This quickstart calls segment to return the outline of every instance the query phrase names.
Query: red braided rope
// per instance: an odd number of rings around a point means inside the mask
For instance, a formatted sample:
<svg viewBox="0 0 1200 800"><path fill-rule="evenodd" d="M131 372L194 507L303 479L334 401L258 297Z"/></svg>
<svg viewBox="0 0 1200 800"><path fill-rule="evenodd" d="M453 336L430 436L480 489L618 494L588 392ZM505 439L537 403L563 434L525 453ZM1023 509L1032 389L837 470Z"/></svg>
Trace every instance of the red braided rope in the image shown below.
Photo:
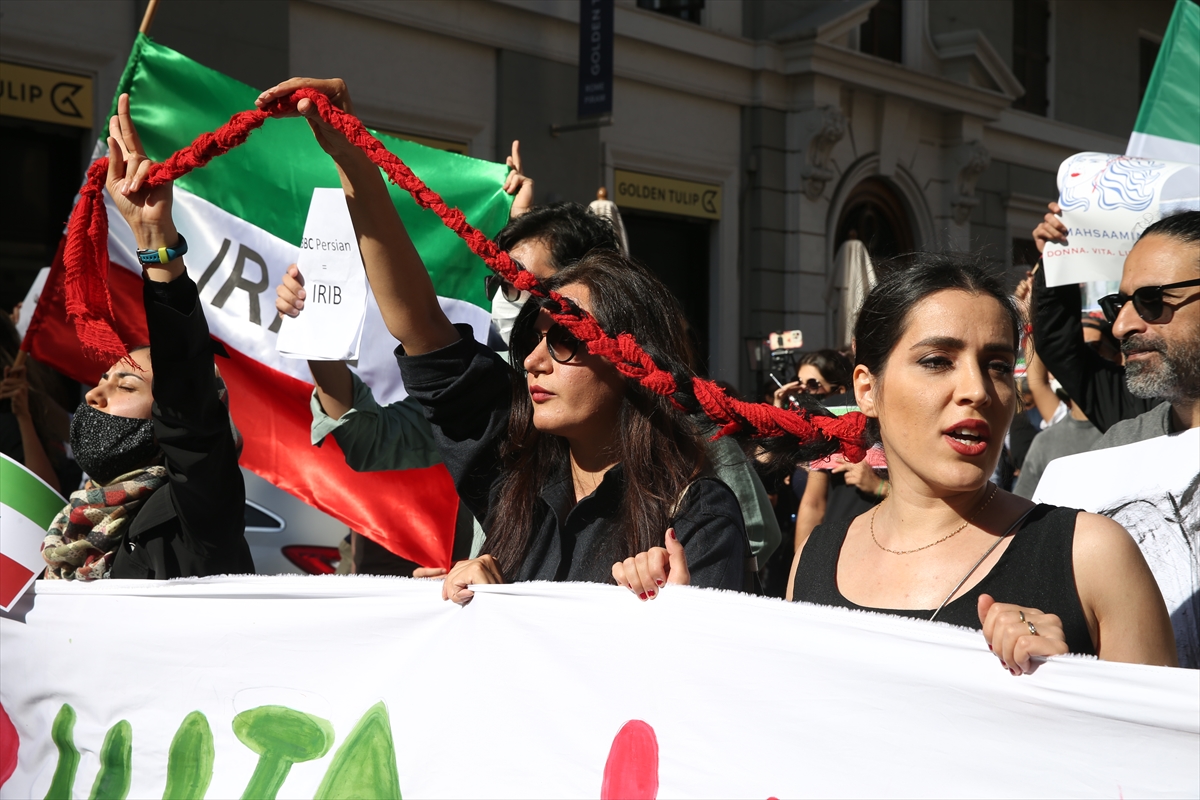
<svg viewBox="0 0 1200 800"><path fill-rule="evenodd" d="M518 288L550 301L550 316L584 344L588 351L609 360L620 372L659 395L671 398L680 390L674 375L658 366L629 333L607 334L591 315L557 293L545 289L531 273L525 270L480 231L469 224L461 211L448 205L364 127L356 117L333 106L325 95L311 89L301 89L261 110L239 112L215 132L203 134L190 145L150 169L144 183L152 187L173 181L240 144L269 117L294 111L298 101L306 98L314 103L321 117L359 148L421 207L433 211L488 267ZM102 196L108 163L105 157L93 163L69 224L64 254L66 307L85 349L102 360L115 361L128 355L112 327L113 313L108 292L107 214ZM792 436L805 443L820 439L835 439L842 453L854 463L865 457L863 435L866 419L860 412L836 418L813 416L758 403L749 403L731 398L712 381L692 377L691 390L704 413L721 427L718 436L743 430L759 437Z"/></svg>

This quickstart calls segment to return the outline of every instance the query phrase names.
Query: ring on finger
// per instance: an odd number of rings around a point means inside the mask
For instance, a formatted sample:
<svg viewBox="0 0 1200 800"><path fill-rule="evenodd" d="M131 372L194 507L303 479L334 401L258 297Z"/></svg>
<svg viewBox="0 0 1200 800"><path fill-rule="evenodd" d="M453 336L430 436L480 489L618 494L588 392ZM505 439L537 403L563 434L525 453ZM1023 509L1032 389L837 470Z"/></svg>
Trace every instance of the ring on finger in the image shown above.
<svg viewBox="0 0 1200 800"><path fill-rule="evenodd" d="M1030 634L1035 636L1039 635L1037 630L1034 624L1029 621L1025 621L1025 623L1028 627Z"/></svg>
<svg viewBox="0 0 1200 800"><path fill-rule="evenodd" d="M1019 621L1023 623L1026 623L1026 619L1023 610L1018 609L1019 617Z"/></svg>

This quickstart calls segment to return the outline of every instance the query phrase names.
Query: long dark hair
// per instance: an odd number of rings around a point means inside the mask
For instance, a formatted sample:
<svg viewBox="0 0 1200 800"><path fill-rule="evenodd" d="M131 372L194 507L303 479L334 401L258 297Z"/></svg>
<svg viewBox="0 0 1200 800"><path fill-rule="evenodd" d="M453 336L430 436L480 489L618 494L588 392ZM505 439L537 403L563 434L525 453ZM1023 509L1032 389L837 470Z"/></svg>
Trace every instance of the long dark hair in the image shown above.
<svg viewBox="0 0 1200 800"><path fill-rule="evenodd" d="M615 526L614 559L623 559L661 544L672 512L689 484L709 470L700 425L668 400L627 379L617 427L612 436L612 457L622 465L624 484ZM537 431L533 424L533 409L522 366L531 349L534 327L541 306L536 298L528 302L514 324L510 357L514 367L513 400L507 437L501 448L504 469L485 527L488 533L484 552L493 555L506 578L515 576L527 553L540 489L569 473L569 447L566 439ZM679 304L662 283L643 267L613 251L595 250L574 265L564 268L543 283L554 291L571 283L588 287L594 317L609 333L629 332L656 362L682 380L692 376L692 357Z"/></svg>
<svg viewBox="0 0 1200 800"><path fill-rule="evenodd" d="M864 366L875 376L882 375L892 351L907 330L911 310L922 300L942 290L957 290L994 298L1004 311L1011 327L1014 350L1018 349L1021 329L1021 319L1013 300L1000 279L976 257L967 254L922 252L906 256L904 263L895 263L881 272L882 276L863 301L854 328L855 364ZM878 421L873 419L868 424L867 433L870 440L879 441Z"/></svg>

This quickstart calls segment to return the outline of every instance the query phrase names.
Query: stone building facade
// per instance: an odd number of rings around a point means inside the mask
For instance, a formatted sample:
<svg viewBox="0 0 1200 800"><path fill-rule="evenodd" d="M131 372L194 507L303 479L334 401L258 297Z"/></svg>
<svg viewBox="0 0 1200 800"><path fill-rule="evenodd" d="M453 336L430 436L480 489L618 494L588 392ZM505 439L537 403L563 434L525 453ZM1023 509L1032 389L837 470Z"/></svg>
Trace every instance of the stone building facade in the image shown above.
<svg viewBox="0 0 1200 800"><path fill-rule="evenodd" d="M157 41L260 89L296 74L346 78L360 116L370 125L486 159L502 160L517 138L540 201L592 200L601 185L624 207L633 253L659 272L681 298L711 373L749 390L757 381L750 345L771 331L800 328L810 349L835 343L838 290L833 257L848 236L860 237L878 259L921 248L977 249L1015 278L1027 258L1029 232L1054 196L1058 163L1076 151L1123 152L1157 46L1174 4L1169 0L988 0L615 0L614 107L609 124L563 131L575 123L579 0L162 0L151 34ZM90 117L69 127L18 118L0 108L0 133L24 156L21 186L9 189L0 244L6 304L30 270L45 263L91 147L99 133L146 0L6 0L0 6L0 61L88 77L94 96ZM38 194L38 209L29 208L28 193Z"/></svg>

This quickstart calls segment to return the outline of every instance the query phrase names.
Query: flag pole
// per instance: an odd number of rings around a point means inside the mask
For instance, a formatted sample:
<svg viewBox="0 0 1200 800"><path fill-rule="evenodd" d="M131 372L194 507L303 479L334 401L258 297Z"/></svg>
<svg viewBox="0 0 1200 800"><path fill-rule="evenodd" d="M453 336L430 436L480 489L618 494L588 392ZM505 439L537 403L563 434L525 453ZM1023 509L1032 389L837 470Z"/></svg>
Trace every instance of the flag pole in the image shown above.
<svg viewBox="0 0 1200 800"><path fill-rule="evenodd" d="M144 35L148 35L153 22L154 18L160 0L149 0L138 32Z"/></svg>

